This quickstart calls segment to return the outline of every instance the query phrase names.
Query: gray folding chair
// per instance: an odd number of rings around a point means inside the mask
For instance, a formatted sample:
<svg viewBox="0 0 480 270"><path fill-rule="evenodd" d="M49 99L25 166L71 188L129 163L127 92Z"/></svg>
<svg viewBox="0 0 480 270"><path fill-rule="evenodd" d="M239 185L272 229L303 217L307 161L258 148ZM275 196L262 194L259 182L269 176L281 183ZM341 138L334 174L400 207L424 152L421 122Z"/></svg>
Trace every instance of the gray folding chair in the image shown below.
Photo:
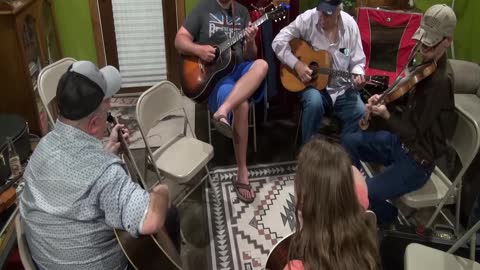
<svg viewBox="0 0 480 270"><path fill-rule="evenodd" d="M25 237L25 233L23 223L23 221L20 216L20 212L19 214L18 212L15 218L15 227L16 231L17 241L20 257L22 264L25 269L26 270L35 270L36 268L31 256L27 241Z"/></svg>
<svg viewBox="0 0 480 270"><path fill-rule="evenodd" d="M442 251L416 243L409 244L406 249L404 260L405 262L404 270L421 270L425 269L446 270L469 270L480 269L480 264L475 261L476 237L476 233L480 228L480 221L479 221L458 240L454 244L447 252ZM464 245L470 238L470 260L459 256L453 255L458 249L460 247Z"/></svg>
<svg viewBox="0 0 480 270"><path fill-rule="evenodd" d="M51 104L50 104L55 97L58 83L62 75L67 71L68 67L76 61L75 59L71 58L64 58L60 60L49 65L42 69L38 77L38 89L40 98L48 116L49 124L53 126L57 117L55 110L52 110Z"/></svg>
<svg viewBox="0 0 480 270"><path fill-rule="evenodd" d="M453 137L450 142L459 157L463 167L452 182L438 167L435 167L431 177L423 187L410 193L403 195L400 199L403 203L410 207L417 209L427 207L436 207L435 211L425 226L430 227L440 212L455 229L456 234L458 235L459 226L460 202L460 198L463 175L470 165L478 151L480 146L480 130L476 122L458 109L456 111L458 120ZM455 225L450 221L442 211L444 204L453 204L456 203L455 218Z"/></svg>
<svg viewBox="0 0 480 270"><path fill-rule="evenodd" d="M180 205L207 177L212 185L213 183L207 165L209 161L213 158L213 147L209 144L202 142L196 138L188 120L183 104L183 99L177 87L172 83L168 81L162 81L149 89L142 94L137 101L136 114L142 136L145 143L145 175L144 179L146 179L147 169L148 164L152 164L159 180L164 176L181 184L187 183L203 168L206 172L206 176L203 177L199 183L184 196L175 200L175 204ZM153 127L162 120L176 112L182 112L184 121L183 129L182 133L172 137L164 144L153 152L148 141L149 133ZM187 137L187 128L189 129L193 137Z"/></svg>

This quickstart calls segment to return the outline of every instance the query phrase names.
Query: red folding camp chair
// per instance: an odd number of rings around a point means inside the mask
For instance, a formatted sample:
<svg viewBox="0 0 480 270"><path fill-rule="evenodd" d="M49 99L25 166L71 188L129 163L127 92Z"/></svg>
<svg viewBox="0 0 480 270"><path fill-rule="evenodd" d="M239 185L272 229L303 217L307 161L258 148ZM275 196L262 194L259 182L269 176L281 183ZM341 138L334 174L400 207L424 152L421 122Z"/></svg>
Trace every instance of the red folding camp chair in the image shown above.
<svg viewBox="0 0 480 270"><path fill-rule="evenodd" d="M366 66L365 71L366 75L383 75L389 77L389 84L393 83L398 74L402 72L408 61L409 55L417 42L411 38L420 25L422 14L409 12L387 10L374 8L363 7L358 9L357 21L359 28L363 47L366 57Z"/></svg>

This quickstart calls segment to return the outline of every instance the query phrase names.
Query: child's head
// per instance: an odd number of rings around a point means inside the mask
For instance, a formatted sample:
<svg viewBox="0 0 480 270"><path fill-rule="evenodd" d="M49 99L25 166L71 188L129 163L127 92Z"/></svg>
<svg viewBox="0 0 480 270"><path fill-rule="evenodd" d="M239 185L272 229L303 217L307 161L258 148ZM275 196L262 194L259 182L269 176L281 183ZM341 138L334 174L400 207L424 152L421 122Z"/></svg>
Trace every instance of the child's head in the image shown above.
<svg viewBox="0 0 480 270"><path fill-rule="evenodd" d="M318 138L314 138L303 147L299 155L297 173L295 181L295 191L297 203L297 229L290 247L290 258L301 259L306 269L356 269L369 270L378 269L379 259L375 233L370 229L365 210L360 204L356 194L350 158L340 145Z"/></svg>
<svg viewBox="0 0 480 270"><path fill-rule="evenodd" d="M309 218L319 226L318 222L329 222L364 211L358 202L355 190L352 169L352 164L348 155L339 144L332 143L320 138L314 138L303 147L299 155L297 173L295 181L295 190L297 201L297 209L301 211L306 223Z"/></svg>

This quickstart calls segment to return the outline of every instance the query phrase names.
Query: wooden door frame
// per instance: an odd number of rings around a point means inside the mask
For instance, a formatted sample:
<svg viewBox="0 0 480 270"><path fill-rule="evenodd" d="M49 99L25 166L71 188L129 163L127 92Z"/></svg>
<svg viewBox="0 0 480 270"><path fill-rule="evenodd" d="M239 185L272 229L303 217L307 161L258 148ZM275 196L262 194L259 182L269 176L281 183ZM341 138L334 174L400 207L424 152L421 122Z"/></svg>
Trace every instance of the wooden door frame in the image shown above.
<svg viewBox="0 0 480 270"><path fill-rule="evenodd" d="M114 25L112 7L112 0L89 0L89 6L92 26L93 30L98 66L102 67L106 65L112 65L119 68L115 31L103 31L106 29L114 29ZM175 47L174 42L176 33L182 24L185 18L185 0L178 0L174 1L168 0L158 0L162 2L162 6L164 22L166 58L167 64L167 79L180 87L180 79L178 65L179 56ZM123 93L140 92L146 90L148 87L135 87L120 90ZM176 13L167 12L174 9Z"/></svg>

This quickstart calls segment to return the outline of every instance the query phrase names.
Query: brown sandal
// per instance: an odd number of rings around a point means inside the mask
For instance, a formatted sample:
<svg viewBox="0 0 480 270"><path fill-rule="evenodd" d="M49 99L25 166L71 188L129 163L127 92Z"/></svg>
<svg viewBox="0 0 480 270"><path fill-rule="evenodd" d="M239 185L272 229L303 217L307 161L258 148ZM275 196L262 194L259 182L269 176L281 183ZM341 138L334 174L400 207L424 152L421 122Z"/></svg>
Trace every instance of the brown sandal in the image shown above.
<svg viewBox="0 0 480 270"><path fill-rule="evenodd" d="M228 120L226 116L224 115L219 115L218 118L212 117L212 122L216 129L223 135L228 138L232 139L233 137L232 127L228 124L222 121L221 120L221 119L225 119L228 123Z"/></svg>
<svg viewBox="0 0 480 270"><path fill-rule="evenodd" d="M252 192L252 186L249 184L238 183L238 179L232 178L232 183L235 191L237 195L239 200L243 202L248 204L253 202L256 196L255 197L255 192L252 198L247 198L241 194L240 189L248 190L248 191Z"/></svg>

